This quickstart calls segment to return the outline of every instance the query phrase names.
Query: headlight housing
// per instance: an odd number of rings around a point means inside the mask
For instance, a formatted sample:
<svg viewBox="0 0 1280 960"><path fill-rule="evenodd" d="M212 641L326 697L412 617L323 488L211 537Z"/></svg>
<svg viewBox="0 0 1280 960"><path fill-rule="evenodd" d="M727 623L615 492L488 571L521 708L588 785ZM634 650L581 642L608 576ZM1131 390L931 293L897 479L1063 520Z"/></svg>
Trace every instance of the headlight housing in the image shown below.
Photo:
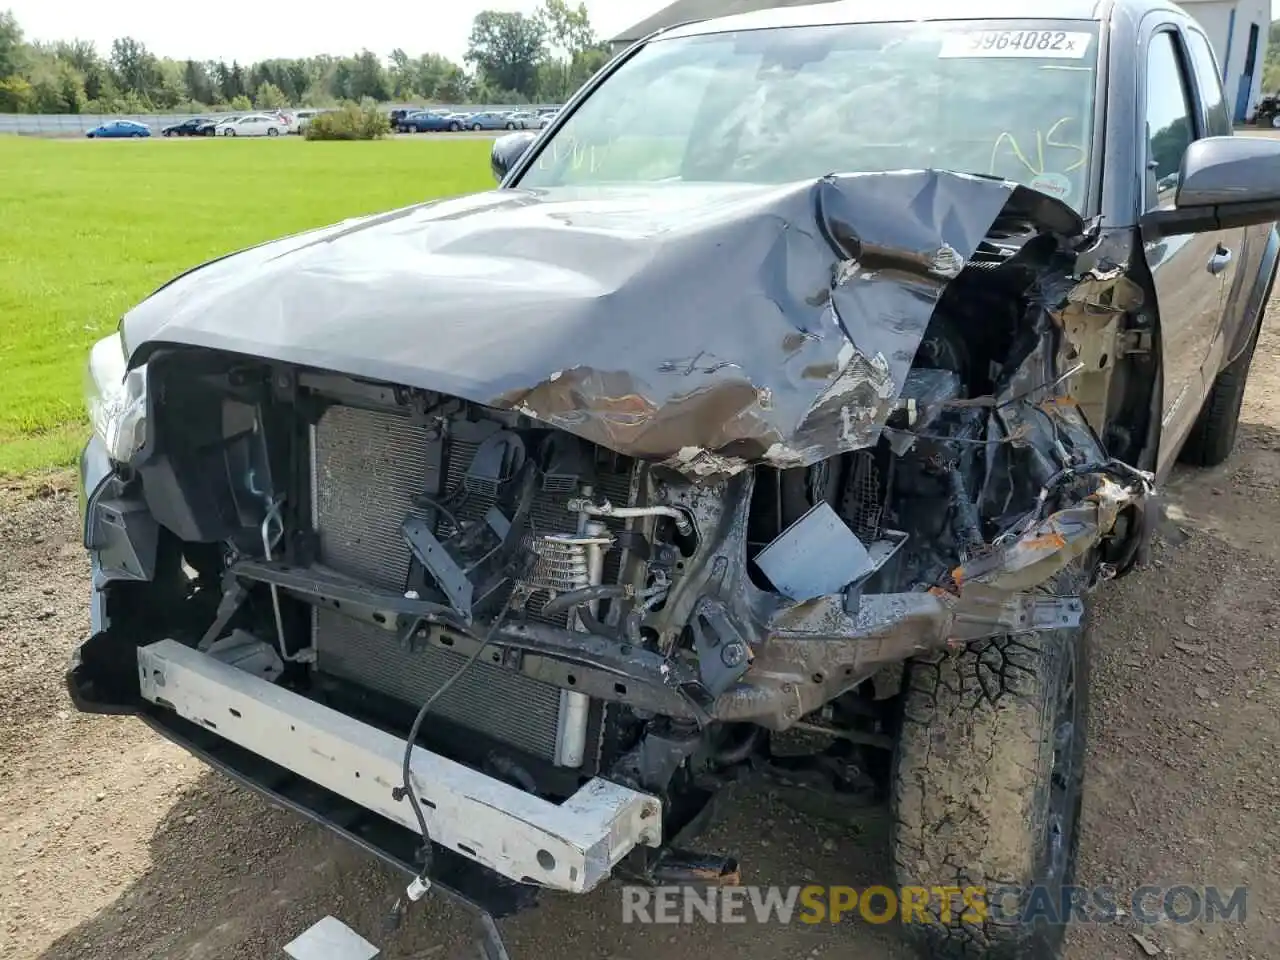
<svg viewBox="0 0 1280 960"><path fill-rule="evenodd" d="M86 406L93 430L105 445L108 454L113 461L127 463L142 446L146 439L147 381L145 366L128 371L122 337L117 332L97 342L90 351L86 374L85 392Z"/></svg>

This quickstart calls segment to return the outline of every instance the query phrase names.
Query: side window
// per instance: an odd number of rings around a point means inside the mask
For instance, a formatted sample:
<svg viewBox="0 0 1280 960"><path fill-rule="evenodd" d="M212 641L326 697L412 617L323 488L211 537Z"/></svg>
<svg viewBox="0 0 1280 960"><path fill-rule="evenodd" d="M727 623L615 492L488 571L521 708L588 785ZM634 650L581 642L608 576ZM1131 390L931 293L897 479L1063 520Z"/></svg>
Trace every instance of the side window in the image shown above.
<svg viewBox="0 0 1280 960"><path fill-rule="evenodd" d="M1147 208L1172 203L1182 158L1186 149L1195 137L1187 78L1172 32L1165 31L1153 35L1149 46L1146 83L1147 187Z"/></svg>
<svg viewBox="0 0 1280 960"><path fill-rule="evenodd" d="M1204 35L1194 30L1185 30L1184 34L1196 75L1199 90L1206 114L1206 133L1210 136L1232 136L1233 128L1221 85L1219 68L1212 50Z"/></svg>

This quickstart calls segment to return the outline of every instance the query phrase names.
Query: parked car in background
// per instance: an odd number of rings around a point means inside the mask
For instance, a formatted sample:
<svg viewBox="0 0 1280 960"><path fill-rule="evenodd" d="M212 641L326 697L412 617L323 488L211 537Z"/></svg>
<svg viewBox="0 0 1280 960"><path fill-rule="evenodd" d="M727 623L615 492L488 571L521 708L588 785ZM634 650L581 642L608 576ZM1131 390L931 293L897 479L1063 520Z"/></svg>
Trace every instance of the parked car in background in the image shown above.
<svg viewBox="0 0 1280 960"><path fill-rule="evenodd" d="M462 122L464 128L474 130L499 130L508 128L508 120L510 113L506 111L482 111L468 114Z"/></svg>
<svg viewBox="0 0 1280 960"><path fill-rule="evenodd" d="M219 122L216 128L217 135L224 136L278 136L288 131L287 124L279 117L260 113L247 115L236 119Z"/></svg>
<svg viewBox="0 0 1280 960"><path fill-rule="evenodd" d="M120 119L106 122L86 132L87 138L142 138L151 136L151 130L147 125L136 121Z"/></svg>
<svg viewBox="0 0 1280 960"><path fill-rule="evenodd" d="M399 133L455 131L462 129L462 122L455 114L436 111L416 111L408 114L401 118L396 127Z"/></svg>
<svg viewBox="0 0 1280 960"><path fill-rule="evenodd" d="M233 115L220 118L206 120L196 129L196 135L201 136L212 136L216 135L217 127L221 124L229 123L239 119L239 115Z"/></svg>
<svg viewBox="0 0 1280 960"><path fill-rule="evenodd" d="M538 114L532 112L519 111L508 114L507 118L506 129L539 129L541 125L541 119Z"/></svg>
<svg viewBox="0 0 1280 960"><path fill-rule="evenodd" d="M178 136L197 136L206 125L212 126L215 122L207 118L199 117L189 119L162 128L162 134L167 137Z"/></svg>
<svg viewBox="0 0 1280 960"><path fill-rule="evenodd" d="M1268 127L1280 129L1280 92L1263 97L1256 106L1252 121L1256 125L1262 127Z"/></svg>
<svg viewBox="0 0 1280 960"><path fill-rule="evenodd" d="M302 134L313 118L323 111L316 109L302 109L294 112L292 121L289 126L289 133Z"/></svg>

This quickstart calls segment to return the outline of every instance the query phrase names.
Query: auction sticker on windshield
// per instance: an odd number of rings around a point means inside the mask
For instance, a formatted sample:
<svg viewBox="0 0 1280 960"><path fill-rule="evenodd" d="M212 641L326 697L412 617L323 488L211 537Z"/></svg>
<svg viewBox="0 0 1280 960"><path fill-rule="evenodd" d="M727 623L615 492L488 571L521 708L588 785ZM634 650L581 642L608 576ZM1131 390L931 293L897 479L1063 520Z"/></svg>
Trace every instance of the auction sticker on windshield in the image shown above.
<svg viewBox="0 0 1280 960"><path fill-rule="evenodd" d="M946 35L939 53L939 58L1012 57L1082 59L1088 50L1092 37L1091 33L1056 30L981 30Z"/></svg>

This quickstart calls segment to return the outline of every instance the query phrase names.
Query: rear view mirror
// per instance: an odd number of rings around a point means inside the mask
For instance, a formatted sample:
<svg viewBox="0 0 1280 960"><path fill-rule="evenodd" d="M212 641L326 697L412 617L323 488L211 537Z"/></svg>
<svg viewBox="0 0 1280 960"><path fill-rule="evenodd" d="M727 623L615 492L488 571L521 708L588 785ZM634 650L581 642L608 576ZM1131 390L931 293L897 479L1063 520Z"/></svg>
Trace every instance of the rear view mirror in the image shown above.
<svg viewBox="0 0 1280 960"><path fill-rule="evenodd" d="M509 171L526 151L536 138L536 135L528 132L520 132L505 135L496 139L491 150L491 169L496 181L501 183Z"/></svg>
<svg viewBox="0 0 1280 960"><path fill-rule="evenodd" d="M1280 221L1280 139L1247 136L1207 137L1192 143L1185 152L1178 177L1174 208L1149 212L1142 219L1142 227L1164 237Z"/></svg>

